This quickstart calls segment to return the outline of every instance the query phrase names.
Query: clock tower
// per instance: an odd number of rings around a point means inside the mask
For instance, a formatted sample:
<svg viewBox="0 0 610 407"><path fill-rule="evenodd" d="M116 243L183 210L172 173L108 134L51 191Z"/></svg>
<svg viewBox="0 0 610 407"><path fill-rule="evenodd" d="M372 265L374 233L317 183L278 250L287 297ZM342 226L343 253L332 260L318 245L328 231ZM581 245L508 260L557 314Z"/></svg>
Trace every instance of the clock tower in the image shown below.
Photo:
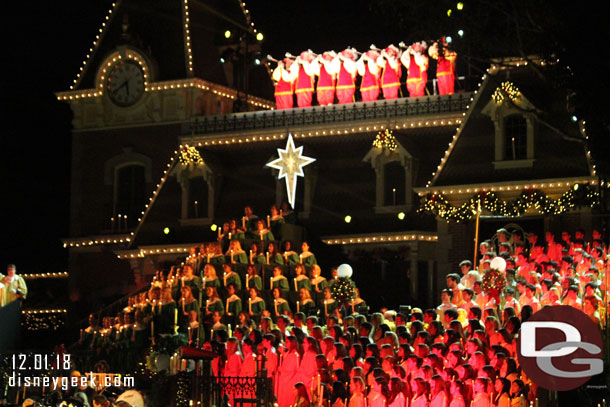
<svg viewBox="0 0 610 407"><path fill-rule="evenodd" d="M103 297L123 294L138 286L143 273L152 272L157 265L130 266L117 259L114 250L129 245L146 199L164 174L168 157L178 146L183 123L193 117L231 113L238 105L240 110L273 109L271 80L264 65L249 67L246 72L258 80L237 81L225 73L232 71L224 66L221 54L228 46L223 34L227 29L247 31L244 41L250 42L249 48L253 53L260 50L253 24L240 1L184 0L117 0L101 23L98 34L85 54L82 66L68 90L57 93L58 99L68 102L73 113L72 160L70 215L70 237L64 240L64 245L70 250L69 263L72 296L82 297L94 292ZM237 83L251 83L250 89L235 89L231 85Z"/></svg>

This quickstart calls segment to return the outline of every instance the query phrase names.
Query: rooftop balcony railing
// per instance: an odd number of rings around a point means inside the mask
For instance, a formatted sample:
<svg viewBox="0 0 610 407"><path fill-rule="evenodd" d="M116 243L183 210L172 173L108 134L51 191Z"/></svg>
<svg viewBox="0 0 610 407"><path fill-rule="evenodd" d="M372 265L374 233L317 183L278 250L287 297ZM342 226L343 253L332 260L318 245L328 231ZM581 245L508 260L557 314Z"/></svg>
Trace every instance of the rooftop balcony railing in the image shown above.
<svg viewBox="0 0 610 407"><path fill-rule="evenodd" d="M281 110L250 112L211 116L202 116L194 118L183 127L183 135L199 135L249 131L306 126L315 126L329 124L336 124L374 120L388 120L399 118L458 113L465 112L471 101L472 95L471 91L452 95L434 96L411 98L402 98L390 100L380 100L369 102L358 102L350 104L340 104Z"/></svg>

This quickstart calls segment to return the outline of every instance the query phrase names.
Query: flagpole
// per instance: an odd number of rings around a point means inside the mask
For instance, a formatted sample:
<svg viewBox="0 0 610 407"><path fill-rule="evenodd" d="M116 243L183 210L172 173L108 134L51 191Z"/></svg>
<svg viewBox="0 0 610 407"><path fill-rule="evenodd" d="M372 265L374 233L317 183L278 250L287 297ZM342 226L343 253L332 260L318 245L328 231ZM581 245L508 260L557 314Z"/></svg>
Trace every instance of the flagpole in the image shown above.
<svg viewBox="0 0 610 407"><path fill-rule="evenodd" d="M473 268L474 270L478 270L478 266L477 262L478 252L479 228L481 209L481 204L479 199L477 203L476 220L475 232L474 247L474 253Z"/></svg>

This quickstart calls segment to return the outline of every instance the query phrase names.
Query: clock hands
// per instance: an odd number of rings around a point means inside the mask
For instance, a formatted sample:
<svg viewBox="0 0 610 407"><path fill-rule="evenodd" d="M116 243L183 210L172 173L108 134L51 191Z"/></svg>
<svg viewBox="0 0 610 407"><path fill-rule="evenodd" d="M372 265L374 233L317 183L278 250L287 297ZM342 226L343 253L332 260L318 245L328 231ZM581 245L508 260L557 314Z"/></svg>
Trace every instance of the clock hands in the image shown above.
<svg viewBox="0 0 610 407"><path fill-rule="evenodd" d="M143 92L143 86L142 73L133 63L125 63L122 65L117 65L109 75L107 86L110 98L116 103L126 105L133 104Z"/></svg>
<svg viewBox="0 0 610 407"><path fill-rule="evenodd" d="M134 80L135 76L131 76L123 81L120 86L119 86L112 91L114 93L112 94L116 94L124 87L126 90L126 96L129 96L130 94L129 87L129 83L133 78Z"/></svg>
<svg viewBox="0 0 610 407"><path fill-rule="evenodd" d="M128 83L129 79L126 79L122 84L113 90L112 89L113 94L117 94L123 87L126 87L127 90L126 91L128 95L129 93Z"/></svg>

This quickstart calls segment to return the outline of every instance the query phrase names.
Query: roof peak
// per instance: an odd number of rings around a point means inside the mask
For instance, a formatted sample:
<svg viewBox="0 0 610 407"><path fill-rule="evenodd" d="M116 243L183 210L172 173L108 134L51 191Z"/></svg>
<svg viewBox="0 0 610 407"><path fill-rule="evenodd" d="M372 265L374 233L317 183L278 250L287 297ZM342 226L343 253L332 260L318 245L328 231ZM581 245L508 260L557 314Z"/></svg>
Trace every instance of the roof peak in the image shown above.
<svg viewBox="0 0 610 407"><path fill-rule="evenodd" d="M168 0L153 2L145 0L119 0L114 3L105 16L95 37L69 90L80 90L93 88L99 72L108 56L122 46L138 51L152 62L151 81L162 81L198 78L217 84L231 87L230 71L221 62L220 53L223 47L224 33L226 27L238 27L234 29L246 30L253 35L257 32L244 2L238 0L218 3L211 0ZM251 87L249 93L262 93Z"/></svg>

